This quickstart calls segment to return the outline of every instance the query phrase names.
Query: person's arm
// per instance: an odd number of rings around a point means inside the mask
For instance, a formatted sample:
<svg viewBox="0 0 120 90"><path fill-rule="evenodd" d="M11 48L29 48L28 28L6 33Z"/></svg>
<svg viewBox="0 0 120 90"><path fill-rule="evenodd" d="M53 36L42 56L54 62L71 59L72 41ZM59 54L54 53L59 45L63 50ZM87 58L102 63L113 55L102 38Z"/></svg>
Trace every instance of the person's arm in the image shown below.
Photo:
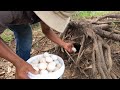
<svg viewBox="0 0 120 90"><path fill-rule="evenodd" d="M72 50L73 44L71 43L67 43L60 39L55 33L55 32L50 29L45 23L41 21L42 32L46 35L48 39L49 39L55 43L59 45L65 49L69 52L72 53L70 52L74 52Z"/></svg>
<svg viewBox="0 0 120 90"><path fill-rule="evenodd" d="M0 37L0 57L1 57L11 62L12 64L13 62L13 64L16 68L16 78L19 79L28 79L27 73L30 72L35 73L33 74L37 73L35 71L30 64L29 64L22 59L9 48Z"/></svg>

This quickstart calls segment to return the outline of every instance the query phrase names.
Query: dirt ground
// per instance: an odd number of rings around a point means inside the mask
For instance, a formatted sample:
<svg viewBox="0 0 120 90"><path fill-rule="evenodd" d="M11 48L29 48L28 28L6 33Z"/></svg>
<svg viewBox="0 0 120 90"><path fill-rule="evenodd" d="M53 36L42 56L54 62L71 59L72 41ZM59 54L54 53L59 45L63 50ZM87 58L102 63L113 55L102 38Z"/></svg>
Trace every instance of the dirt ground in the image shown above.
<svg viewBox="0 0 120 90"><path fill-rule="evenodd" d="M42 53L50 49L50 48L54 48L52 47L56 46L56 44L52 42L45 37L44 36L41 31L40 27L38 28L36 29L38 30L34 30L33 28L33 45L31 53L31 57ZM13 79L15 78L14 74L15 76L15 66L14 68L13 64L6 60L2 58L0 58L0 79ZM110 45L112 52L111 50L112 54L112 59L115 60L120 63L120 42L115 41L111 40L110 39L109 44ZM69 64L69 63L66 59L65 62L65 71L63 75L63 79L79 79L79 73L75 75L74 74L74 70L75 69L71 68L71 64ZM7 44L9 45L11 49L15 51L15 43L13 38L13 41ZM6 33L7 35L7 32Z"/></svg>

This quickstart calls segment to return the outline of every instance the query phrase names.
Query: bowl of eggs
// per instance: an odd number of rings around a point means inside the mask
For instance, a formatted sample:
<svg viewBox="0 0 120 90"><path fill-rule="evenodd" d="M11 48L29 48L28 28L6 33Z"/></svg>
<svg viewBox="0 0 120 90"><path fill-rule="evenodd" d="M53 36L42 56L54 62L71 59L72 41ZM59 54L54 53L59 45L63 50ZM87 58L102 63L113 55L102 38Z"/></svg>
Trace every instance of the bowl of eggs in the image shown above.
<svg viewBox="0 0 120 90"><path fill-rule="evenodd" d="M47 52L44 53L39 55L34 56L27 60L28 63L31 64L34 69L39 72L37 75L35 75L29 72L28 75L29 78L32 79L58 79L63 75L65 67L63 59L57 55L51 54L50 54Z"/></svg>

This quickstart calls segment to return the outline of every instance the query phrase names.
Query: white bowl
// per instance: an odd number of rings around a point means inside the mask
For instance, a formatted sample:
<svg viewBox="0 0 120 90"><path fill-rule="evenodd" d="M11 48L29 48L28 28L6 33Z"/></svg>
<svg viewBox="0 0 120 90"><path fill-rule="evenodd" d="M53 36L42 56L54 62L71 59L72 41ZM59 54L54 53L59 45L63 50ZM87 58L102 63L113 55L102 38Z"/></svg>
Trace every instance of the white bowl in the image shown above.
<svg viewBox="0 0 120 90"><path fill-rule="evenodd" d="M65 68L64 62L62 58L56 55L57 56L59 61L62 65L60 69L52 73L53 74L41 75L39 74L35 75L29 72L28 75L29 78L32 79L58 79L63 75ZM34 60L37 60L43 57L43 54L39 55L37 55L33 57L32 57L26 61L29 63L30 63ZM54 54L49 54L52 55Z"/></svg>

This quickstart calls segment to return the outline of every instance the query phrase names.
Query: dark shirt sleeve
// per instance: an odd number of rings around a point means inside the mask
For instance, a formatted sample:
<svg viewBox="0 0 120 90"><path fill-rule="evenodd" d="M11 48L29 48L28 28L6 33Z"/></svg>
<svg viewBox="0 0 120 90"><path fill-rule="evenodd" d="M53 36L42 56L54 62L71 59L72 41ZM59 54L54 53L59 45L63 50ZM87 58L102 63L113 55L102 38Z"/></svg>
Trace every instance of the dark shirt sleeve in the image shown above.
<svg viewBox="0 0 120 90"><path fill-rule="evenodd" d="M10 11L0 11L0 35L7 27L7 25L13 21L12 12Z"/></svg>

